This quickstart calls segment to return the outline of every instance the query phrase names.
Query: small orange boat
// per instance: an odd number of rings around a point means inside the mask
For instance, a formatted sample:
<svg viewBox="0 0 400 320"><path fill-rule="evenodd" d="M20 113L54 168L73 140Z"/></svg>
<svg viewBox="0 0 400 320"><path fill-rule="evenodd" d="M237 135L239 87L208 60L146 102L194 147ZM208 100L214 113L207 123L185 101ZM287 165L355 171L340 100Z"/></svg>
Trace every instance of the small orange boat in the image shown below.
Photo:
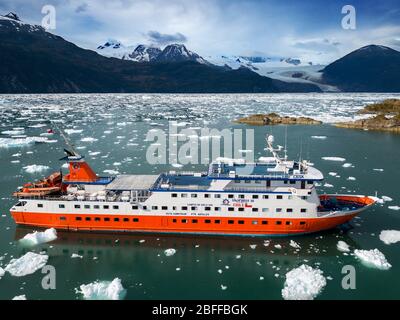
<svg viewBox="0 0 400 320"><path fill-rule="evenodd" d="M21 197L44 196L56 193L61 191L62 181L62 176L61 172L55 172L48 177L33 183L27 183L21 188L17 191L12 194L16 197Z"/></svg>

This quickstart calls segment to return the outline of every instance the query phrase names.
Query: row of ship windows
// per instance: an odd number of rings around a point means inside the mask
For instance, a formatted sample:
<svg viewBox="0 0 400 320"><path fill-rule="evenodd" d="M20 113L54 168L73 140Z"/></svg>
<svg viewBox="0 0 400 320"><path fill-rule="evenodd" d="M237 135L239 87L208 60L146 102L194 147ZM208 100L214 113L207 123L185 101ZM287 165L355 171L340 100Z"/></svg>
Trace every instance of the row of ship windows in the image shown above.
<svg viewBox="0 0 400 320"><path fill-rule="evenodd" d="M261 209L253 207L251 210L253 212L270 212L270 208L263 208ZM221 207L204 207L204 211L221 211ZM246 208L242 207L237 207L237 212L244 212ZM279 213L283 212L283 208L275 208L275 212ZM168 206L161 206L160 209L164 211L169 210ZM228 207L228 212L235 212L235 207ZM181 206L181 210L185 211L189 210L188 206ZM292 213L294 209L290 208L286 208L286 213ZM110 205L102 205L103 209L107 210L110 209ZM117 210L119 209L119 205L113 205L111 209ZM192 211L197 211L198 207L193 206L189 209ZM302 207L300 210L301 213L306 213L307 209ZM65 204L59 204L59 209L65 209ZM152 206L150 210L157 210L160 208L157 206ZM83 208L86 209L91 209L91 205L84 205ZM73 206L76 209L80 209L82 206L77 204ZM93 205L93 209L100 209L100 205ZM138 206L132 206L132 210L138 210ZM38 203L38 208L43 208L43 204ZM175 205L170 209L175 210L179 210ZM148 210L147 206L142 206L143 210Z"/></svg>
<svg viewBox="0 0 400 320"><path fill-rule="evenodd" d="M103 220L105 222L109 222L112 220L115 222L121 222L119 221L127 222L131 221L129 218L123 218L122 220L119 218L112 218L108 217L102 218L98 217L94 217L93 220L98 222ZM172 223L185 223L183 224L192 223L199 223L199 219L172 219ZM221 220L217 219L212 220L210 219L205 219L203 223L209 224L213 222L215 224L221 224ZM87 217L83 218L78 216L79 217L75 217L75 221L92 221L92 217ZM251 220L251 224L255 225L259 224L259 220ZM245 224L245 220L237 220L237 223L242 225ZM67 221L67 217L61 216L59 221ZM227 224L234 224L236 220L227 220ZM269 220L262 220L261 223L263 225L267 225ZM284 225L292 225L292 221L285 221ZM284 223L279 220L274 223L277 225L281 225ZM132 222L139 222L139 218L132 218ZM304 225L307 223L304 221L300 221L299 225Z"/></svg>
<svg viewBox="0 0 400 320"><path fill-rule="evenodd" d="M254 194L249 198L254 199L270 199L270 195L262 195ZM276 194L275 199L280 200L284 199L284 195L277 195ZM189 197L189 194L185 193L181 193L180 196L181 198L185 198ZM240 193L237 197L240 199L245 199L245 195ZM232 194L227 194L228 199L232 199L236 197ZM198 194L190 194L191 199L192 198L198 198ZM173 198L178 198L178 194L176 193L172 193L171 196ZM211 194L204 194L204 198L211 198ZM214 198L221 198L221 194L214 194ZM293 199L293 195L288 195L287 198L289 200ZM307 199L307 196L301 196L301 199ZM311 194L311 192L308 193Z"/></svg>
<svg viewBox="0 0 400 320"><path fill-rule="evenodd" d="M244 183L249 184L253 181L251 180L235 180L234 184L235 182L236 184L240 183ZM297 181L295 180L283 180L284 184L292 184L292 185L296 184ZM255 184L260 184L264 181L258 180L253 180ZM307 184L313 184L314 182L315 181L309 180L307 180ZM267 180L267 184L269 182L271 182Z"/></svg>

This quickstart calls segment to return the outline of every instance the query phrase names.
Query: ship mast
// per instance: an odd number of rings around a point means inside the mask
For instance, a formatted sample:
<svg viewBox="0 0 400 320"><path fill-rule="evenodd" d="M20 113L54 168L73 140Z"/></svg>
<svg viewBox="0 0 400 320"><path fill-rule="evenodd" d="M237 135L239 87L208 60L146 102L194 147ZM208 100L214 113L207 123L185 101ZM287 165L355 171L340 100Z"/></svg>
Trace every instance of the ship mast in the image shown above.
<svg viewBox="0 0 400 320"><path fill-rule="evenodd" d="M73 144L65 134L64 132L54 121L50 120L50 121L54 126L60 134L68 148L70 149L68 150L64 149L66 153L70 156L80 156L76 151L74 146Z"/></svg>

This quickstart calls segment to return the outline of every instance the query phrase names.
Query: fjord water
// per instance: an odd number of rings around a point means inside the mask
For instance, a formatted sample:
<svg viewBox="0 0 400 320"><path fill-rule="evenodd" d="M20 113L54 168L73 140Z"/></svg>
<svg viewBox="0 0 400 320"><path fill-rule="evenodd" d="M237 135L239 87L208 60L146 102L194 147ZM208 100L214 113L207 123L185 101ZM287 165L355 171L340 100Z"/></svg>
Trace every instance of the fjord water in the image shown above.
<svg viewBox="0 0 400 320"><path fill-rule="evenodd" d="M328 123L356 118L355 112L366 104L387 98L400 97L392 94L334 94L193 95L0 95L0 132L9 131L15 128L23 128L27 137L38 136L50 127L48 120L57 120L60 127L81 130L69 136L94 169L100 174L105 175L104 170L112 170L121 173L159 173L167 170L206 170L205 166L189 164L177 169L169 165L149 165L146 160L146 150L153 141L144 141L150 129L168 129L168 120L178 121L178 131L184 128L254 129L256 158L265 155L265 134L274 133L277 144L284 145L286 126L252 127L232 123L233 119L247 114L274 112L284 115L304 115L325 121L321 126L287 126L288 158L308 157L325 175L325 181L318 188L319 192L374 195L391 197L393 201L379 204L364 212L347 227L310 235L285 238L248 238L85 233L81 232L58 232L58 239L49 243L27 248L18 242L31 228L16 227L9 214L9 209L15 201L10 195L19 185L60 169L64 143L58 134L48 138L58 142L12 146L3 140L0 150L0 266L4 268L12 258L18 258L28 251L45 252L49 255L48 263L56 268L56 290L44 290L40 284L44 275L40 271L23 277L14 277L7 273L0 280L0 299L9 299L24 293L28 299L80 299L74 289L97 280L112 280L118 276L127 290L126 299L282 299L281 291L288 271L304 263L322 270L328 281L317 299L400 299L400 243L387 245L378 238L381 230L400 230L400 211L392 210L387 206L400 206L399 183L400 135L387 133L336 128ZM391 269L384 271L365 266L351 254L346 255L336 249L338 240L344 240L353 250L378 248L392 265ZM356 272L356 290L344 290L341 285L343 265L354 265ZM48 166L48 170L30 173L23 168L34 164ZM321 157L343 157L346 162L326 161ZM301 247L298 252L288 244L294 239ZM166 256L163 251L169 248L177 249L174 255ZM79 254L82 258L71 259L72 253ZM270 240L269 246L265 246L265 240ZM1 134L0 138L7 138L7 134ZM343 163L352 163L347 167L343 167Z"/></svg>

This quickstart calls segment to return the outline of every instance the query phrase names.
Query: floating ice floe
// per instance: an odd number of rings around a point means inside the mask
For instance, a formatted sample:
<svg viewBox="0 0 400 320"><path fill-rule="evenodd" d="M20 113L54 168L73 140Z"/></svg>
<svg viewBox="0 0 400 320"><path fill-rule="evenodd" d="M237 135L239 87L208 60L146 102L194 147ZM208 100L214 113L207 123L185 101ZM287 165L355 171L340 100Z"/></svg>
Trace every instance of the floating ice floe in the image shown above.
<svg viewBox="0 0 400 320"><path fill-rule="evenodd" d="M16 296L13 298L11 299L14 300L27 300L25 293L24 295L20 295Z"/></svg>
<svg viewBox="0 0 400 320"><path fill-rule="evenodd" d="M286 280L284 286L282 290L282 297L286 300L313 300L322 290L326 285L326 280L321 270L315 269L310 266L304 264L299 267L294 269L293 269L286 274Z"/></svg>
<svg viewBox="0 0 400 320"><path fill-rule="evenodd" d="M400 231L396 230L382 230L379 236L380 240L384 242L386 244L391 244L395 243L400 242Z"/></svg>
<svg viewBox="0 0 400 320"><path fill-rule="evenodd" d="M341 241L338 241L337 245L337 249L342 252L350 252L350 248L348 244L346 242L339 240Z"/></svg>
<svg viewBox="0 0 400 320"><path fill-rule="evenodd" d="M37 143L48 143L54 141L44 137L25 137L23 138L0 138L0 147L6 148L11 147L22 147L30 145Z"/></svg>
<svg viewBox="0 0 400 320"><path fill-rule="evenodd" d="M34 165L29 165L22 168L28 173L33 173L45 171L49 169L49 167L44 165L40 165L32 164Z"/></svg>
<svg viewBox="0 0 400 320"><path fill-rule="evenodd" d="M351 164L353 163L344 163L342 166L342 167L347 168L354 166Z"/></svg>
<svg viewBox="0 0 400 320"><path fill-rule="evenodd" d="M33 273L45 266L48 260L48 255L33 253L35 252L28 252L23 256L17 259L12 259L9 263L4 270L8 272L13 276L20 277Z"/></svg>
<svg viewBox="0 0 400 320"><path fill-rule="evenodd" d="M71 255L71 258L75 259L78 258L82 259L83 257L84 256L74 253Z"/></svg>
<svg viewBox="0 0 400 320"><path fill-rule="evenodd" d="M360 250L356 249L355 251L354 249L354 254L359 258L364 265L384 270L390 269L392 267L390 263L385 258L384 254L377 249L367 250Z"/></svg>
<svg viewBox="0 0 400 320"><path fill-rule="evenodd" d="M224 290L228 289L227 288L227 286L223 285L221 285L221 289Z"/></svg>
<svg viewBox="0 0 400 320"><path fill-rule="evenodd" d="M39 232L35 231L26 235L21 239L20 238L20 243L24 244L25 245L35 245L43 243L46 243L54 240L57 239L57 234L56 229L52 228L51 228L41 232Z"/></svg>
<svg viewBox="0 0 400 320"><path fill-rule="evenodd" d="M64 131L69 135L81 133L84 131L81 129L65 129Z"/></svg>
<svg viewBox="0 0 400 320"><path fill-rule="evenodd" d="M330 161L344 162L346 160L345 158L337 157L322 157L323 160Z"/></svg>
<svg viewBox="0 0 400 320"><path fill-rule="evenodd" d="M0 269L0 279L5 275L5 271L1 266Z"/></svg>
<svg viewBox="0 0 400 320"><path fill-rule="evenodd" d="M315 139L319 139L323 140L327 138L326 136L311 136L311 138Z"/></svg>
<svg viewBox="0 0 400 320"><path fill-rule="evenodd" d="M293 240L290 240L290 241L289 245L294 248L299 249L301 248L300 245Z"/></svg>
<svg viewBox="0 0 400 320"><path fill-rule="evenodd" d="M328 174L332 176L337 176L337 173L335 172L329 172Z"/></svg>
<svg viewBox="0 0 400 320"><path fill-rule="evenodd" d="M165 255L167 256L171 256L175 254L176 253L176 249L170 248L171 249L166 249L164 252Z"/></svg>
<svg viewBox="0 0 400 320"><path fill-rule="evenodd" d="M81 139L81 142L94 142L98 141L98 139L91 137L85 137Z"/></svg>
<svg viewBox="0 0 400 320"><path fill-rule="evenodd" d="M116 278L112 281L96 281L92 283L86 284L81 285L79 289L75 289L77 293L82 295L83 299L88 300L122 300L126 295L126 291L123 287L120 278Z"/></svg>
<svg viewBox="0 0 400 320"><path fill-rule="evenodd" d="M386 196L382 196L381 199L385 202L391 202L393 199L390 197Z"/></svg>
<svg viewBox="0 0 400 320"><path fill-rule="evenodd" d="M332 184L326 183L322 186L329 188L332 188L334 186Z"/></svg>
<svg viewBox="0 0 400 320"><path fill-rule="evenodd" d="M183 167L183 165L178 163L173 163L171 166L175 168L179 168Z"/></svg>
<svg viewBox="0 0 400 320"><path fill-rule="evenodd" d="M102 171L105 173L107 173L111 175L118 175L119 173L118 171L114 170L107 169Z"/></svg>
<svg viewBox="0 0 400 320"><path fill-rule="evenodd" d="M383 172L384 170L385 169L379 168L374 168L373 171Z"/></svg>
<svg viewBox="0 0 400 320"><path fill-rule="evenodd" d="M357 179L354 177L350 176L346 179L350 181L354 181Z"/></svg>
<svg viewBox="0 0 400 320"><path fill-rule="evenodd" d="M400 206L388 206L388 209L397 211L400 210Z"/></svg>

